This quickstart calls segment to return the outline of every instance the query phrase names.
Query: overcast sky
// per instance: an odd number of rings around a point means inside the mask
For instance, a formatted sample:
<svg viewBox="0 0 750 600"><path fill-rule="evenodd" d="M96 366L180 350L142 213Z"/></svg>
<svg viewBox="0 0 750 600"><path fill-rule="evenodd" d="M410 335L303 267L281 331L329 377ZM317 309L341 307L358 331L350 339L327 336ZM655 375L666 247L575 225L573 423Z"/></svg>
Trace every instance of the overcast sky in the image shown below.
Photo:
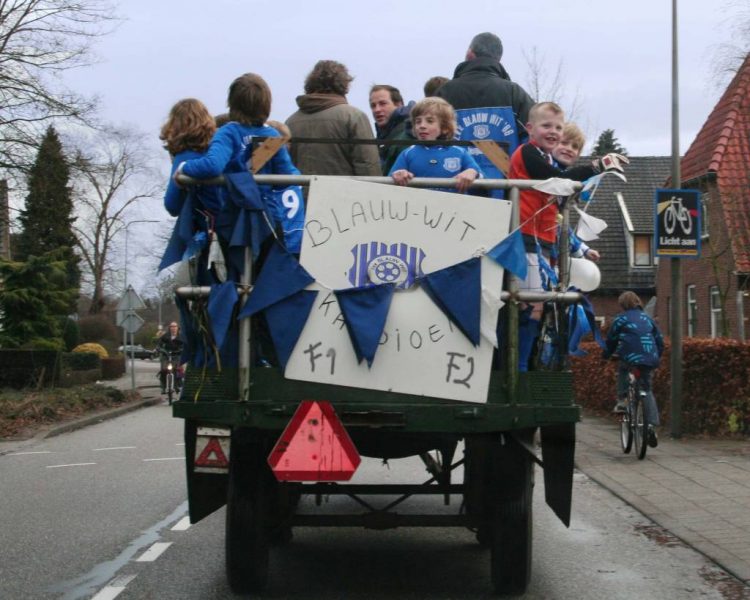
<svg viewBox="0 0 750 600"><path fill-rule="evenodd" d="M451 76L474 34L489 30L499 35L504 45L503 63L514 80L529 89L529 70L523 55L535 47L550 71L562 61L569 104L576 92L583 104L575 116L589 136L588 150L600 131L611 127L631 155L664 155L670 153L671 4L670 0L629 0L625 2L594 2L587 0L537 0L530 2L499 0L452 2L441 0L382 0L372 3L332 0L305 1L275 0L183 0L179 1L123 0L118 12L125 19L116 31L101 39L96 47L101 63L72 73L67 80L77 90L100 95L103 115L108 121L132 123L155 138L171 105L180 98L192 96L203 100L214 113L224 112L227 85L238 75L251 70L267 79L274 95L272 118L283 121L296 110L295 97L302 92L303 80L317 59L334 59L346 64L355 77L348 102L368 112L367 91L373 83L388 83L400 88L406 99L421 99L423 83L433 75ZM732 12L737 13L749 0L679 0L681 148L684 152L715 104L721 91L714 82L712 62L718 44L728 40Z"/></svg>
<svg viewBox="0 0 750 600"><path fill-rule="evenodd" d="M66 74L66 81L75 91L100 95L102 118L116 124L130 123L150 136L166 177L170 159L159 147L158 132L173 102L185 97L198 97L215 113L224 112L227 86L238 75L252 70L267 79L274 95L271 118L284 121L296 110L295 97L302 93L304 78L318 59L335 59L347 65L354 78L348 101L368 113L368 89L374 83L388 83L400 88L406 100L421 99L423 83L433 75L452 76L474 34L489 30L500 36L504 46L503 63L514 81L529 89L529 69L524 56L536 48L550 72L563 64L567 97L562 103L566 110L576 94L582 104L574 118L588 134L587 153L601 130L610 127L631 156L668 155L671 151L671 0L629 0L622 2L579 0L475 0L471 2L436 0L383 0L365 3L348 0L179 0L121 0L118 11L123 20L115 31L100 39L95 47L100 63ZM718 45L731 40L732 15L749 14L750 0L679 0L680 141L684 153L723 91L716 85L713 66Z"/></svg>

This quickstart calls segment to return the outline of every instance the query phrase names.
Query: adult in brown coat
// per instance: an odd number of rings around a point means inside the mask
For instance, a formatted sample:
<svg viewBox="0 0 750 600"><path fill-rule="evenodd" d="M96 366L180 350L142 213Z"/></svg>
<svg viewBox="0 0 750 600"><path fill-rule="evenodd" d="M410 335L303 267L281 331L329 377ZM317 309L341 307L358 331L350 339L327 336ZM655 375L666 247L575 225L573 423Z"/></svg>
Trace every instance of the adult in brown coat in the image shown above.
<svg viewBox="0 0 750 600"><path fill-rule="evenodd" d="M294 138L320 138L340 140L340 143L292 143L290 152L293 161L303 174L320 175L348 175L377 176L381 175L379 156L376 145L353 144L349 140L360 139L373 139L373 132L366 114L347 103L346 96L353 78L343 64L330 60L320 60L305 79L305 94L297 97L298 111L289 117L286 122Z"/></svg>

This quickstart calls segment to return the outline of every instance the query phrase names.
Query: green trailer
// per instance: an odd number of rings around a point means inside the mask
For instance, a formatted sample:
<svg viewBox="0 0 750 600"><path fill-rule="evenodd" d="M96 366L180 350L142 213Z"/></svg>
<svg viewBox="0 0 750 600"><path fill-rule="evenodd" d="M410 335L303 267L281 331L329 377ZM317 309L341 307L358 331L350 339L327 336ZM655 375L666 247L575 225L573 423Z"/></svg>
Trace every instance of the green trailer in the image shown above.
<svg viewBox="0 0 750 600"><path fill-rule="evenodd" d="M490 371L485 402L478 402L285 378L280 369L257 366L250 337L253 317L241 321L239 368L188 369L181 397L173 406L174 416L184 419L188 495L190 519L194 524L226 504L226 571L232 590L239 593L259 592L266 585L270 550L278 542L290 540L294 526L392 528L401 526L462 527L475 531L478 543L488 547L491 578L496 593L522 594L530 581L532 548L532 499L535 464L543 468L545 501L567 527L570 521L576 423L581 413L573 398L571 376L562 350L559 368L518 373L518 302L543 300L563 307L581 299L577 292L522 293L513 277L507 277L502 318L507 319L507 340L493 364L502 366ZM430 475L426 481L391 485L328 481L323 475L316 481L278 480L268 460L302 401L327 402L360 455L385 459L421 456ZM317 498L344 495L356 500L361 509L347 514L297 514L296 509L303 495ZM406 514L397 510L400 504L412 495L440 495L456 509L452 514ZM508 188L510 205L516 208L519 188L536 182L485 180L476 186ZM198 287L178 288L177 294L198 306L209 290ZM451 186L450 180L415 180L412 186ZM242 296L253 289L249 266L239 287ZM258 182L287 183L289 177L259 175ZM375 507L371 496L396 496L388 505ZM560 332L561 349L567 347L564 330ZM464 473L459 481L454 472L459 465ZM515 209L512 223L519 222Z"/></svg>

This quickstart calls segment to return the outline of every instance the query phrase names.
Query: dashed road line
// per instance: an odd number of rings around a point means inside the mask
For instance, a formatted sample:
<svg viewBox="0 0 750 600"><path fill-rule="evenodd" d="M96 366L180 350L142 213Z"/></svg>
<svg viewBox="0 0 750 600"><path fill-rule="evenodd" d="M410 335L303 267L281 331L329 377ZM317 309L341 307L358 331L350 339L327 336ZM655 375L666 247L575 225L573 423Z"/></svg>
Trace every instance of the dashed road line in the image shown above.
<svg viewBox="0 0 750 600"><path fill-rule="evenodd" d="M125 576L122 576L115 579L108 585L100 590L91 600L112 600L117 597L136 576L134 575L129 575Z"/></svg>
<svg viewBox="0 0 750 600"><path fill-rule="evenodd" d="M110 451L119 450L132 449L136 449L136 446L123 446L119 447L114 447L96 448L91 450L95 452L100 451Z"/></svg>
<svg viewBox="0 0 750 600"><path fill-rule="evenodd" d="M170 529L173 531L183 531L188 529L191 525L189 516L185 516L179 521Z"/></svg>
<svg viewBox="0 0 750 600"><path fill-rule="evenodd" d="M151 562L157 559L173 542L156 542L148 549L138 558L137 557L136 562Z"/></svg>
<svg viewBox="0 0 750 600"><path fill-rule="evenodd" d="M9 453L4 456L19 456L26 455L45 454L49 454L52 452L50 451L24 451L26 452L21 452Z"/></svg>
<svg viewBox="0 0 750 600"><path fill-rule="evenodd" d="M177 443L174 445L179 446L183 446L186 444L183 442L179 442L181 443Z"/></svg>
<svg viewBox="0 0 750 600"><path fill-rule="evenodd" d="M175 457L155 458L151 458L143 459L143 462L167 461L178 460L182 461L184 460L184 456L182 457Z"/></svg>
<svg viewBox="0 0 750 600"><path fill-rule="evenodd" d="M84 466L95 465L98 463L92 462L86 462L84 463L75 463L55 465L49 465L45 467L48 469L60 468L67 467L71 467Z"/></svg>

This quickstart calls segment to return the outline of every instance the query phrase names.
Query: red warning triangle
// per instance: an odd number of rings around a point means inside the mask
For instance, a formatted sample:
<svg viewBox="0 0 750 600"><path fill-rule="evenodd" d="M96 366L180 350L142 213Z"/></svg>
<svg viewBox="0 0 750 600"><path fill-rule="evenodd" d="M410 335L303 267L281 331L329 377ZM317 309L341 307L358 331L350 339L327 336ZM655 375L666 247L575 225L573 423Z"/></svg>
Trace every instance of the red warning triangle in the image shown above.
<svg viewBox="0 0 750 600"><path fill-rule="evenodd" d="M361 461L357 450L330 403L325 401L303 401L298 408L267 459L278 481L349 481Z"/></svg>
<svg viewBox="0 0 750 600"><path fill-rule="evenodd" d="M224 468L228 468L228 461L218 439L214 437L211 437L205 447L195 461L195 466L201 467Z"/></svg>

